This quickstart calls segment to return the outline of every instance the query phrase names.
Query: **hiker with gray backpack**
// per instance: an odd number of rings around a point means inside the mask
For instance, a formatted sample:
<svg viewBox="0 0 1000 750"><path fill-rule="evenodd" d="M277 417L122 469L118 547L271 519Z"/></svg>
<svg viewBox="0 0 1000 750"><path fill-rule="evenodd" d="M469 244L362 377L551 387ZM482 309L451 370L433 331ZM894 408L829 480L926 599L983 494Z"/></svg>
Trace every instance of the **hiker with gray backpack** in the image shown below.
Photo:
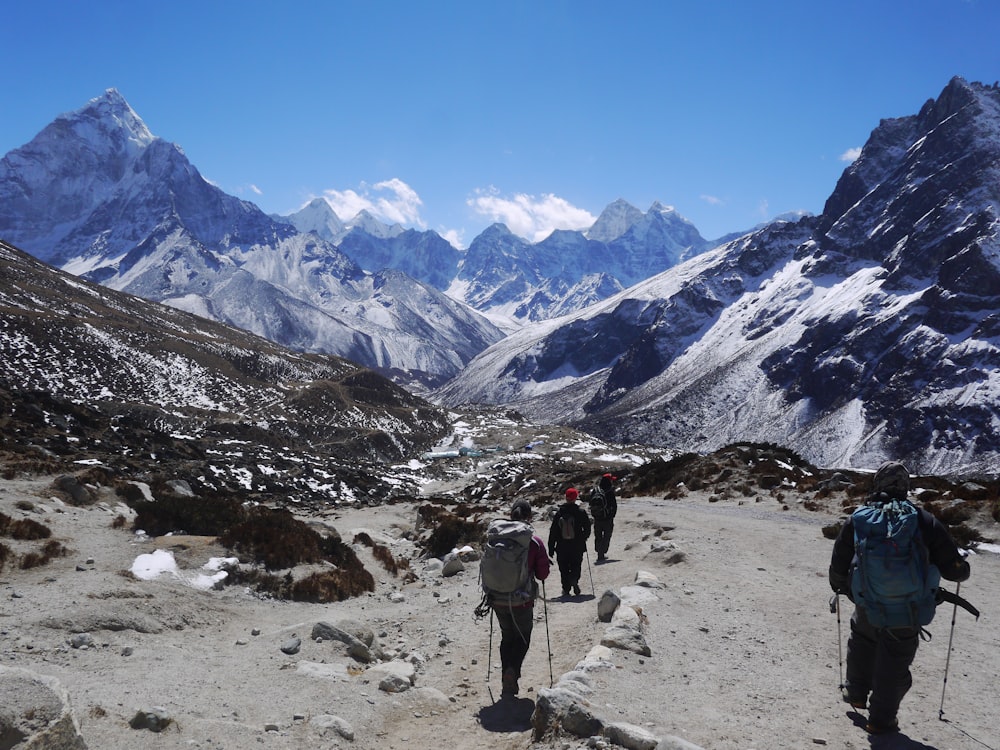
<svg viewBox="0 0 1000 750"><path fill-rule="evenodd" d="M509 519L496 519L488 525L480 567L480 577L484 593L482 601L475 611L476 617L495 616L501 631L500 643L502 698L513 698L518 695L522 664L529 648L534 619L534 603L538 595L538 581L544 582L550 571L550 561L543 541L535 535L530 524L533 513L530 505L525 499L518 499L512 505Z"/></svg>
<svg viewBox="0 0 1000 750"><path fill-rule="evenodd" d="M909 471L899 462L885 462L873 476L871 496L847 519L834 544L828 578L836 597L844 593L855 605L847 649L847 672L842 687L842 699L856 709L869 711L865 731L876 735L898 731L897 709L912 683L911 668L924 627L932 621L937 603L945 599L966 606L967 602L939 587L941 577L958 582L968 579L971 569L943 524L930 513L908 501ZM839 598L835 610L831 600L831 610L839 612Z"/></svg>

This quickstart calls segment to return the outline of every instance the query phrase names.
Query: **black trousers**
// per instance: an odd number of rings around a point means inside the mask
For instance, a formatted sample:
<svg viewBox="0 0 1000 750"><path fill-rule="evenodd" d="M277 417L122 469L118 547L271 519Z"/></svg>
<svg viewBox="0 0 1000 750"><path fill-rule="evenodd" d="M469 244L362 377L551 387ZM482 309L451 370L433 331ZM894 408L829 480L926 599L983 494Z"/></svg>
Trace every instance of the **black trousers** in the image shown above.
<svg viewBox="0 0 1000 750"><path fill-rule="evenodd" d="M581 576L583 559L586 549L585 544L570 547L564 543L557 546L557 562L560 573L562 587L564 591L578 584Z"/></svg>
<svg viewBox="0 0 1000 750"><path fill-rule="evenodd" d="M919 643L919 628L878 629L872 626L861 609L857 607L851 621L851 632L847 647L846 691L851 698L862 699L869 696L869 719L872 724L888 727L896 724L899 705L912 685L912 677L909 669L915 657Z"/></svg>
<svg viewBox="0 0 1000 750"><path fill-rule="evenodd" d="M500 652L502 673L513 671L516 677L520 677L522 664L529 648L534 616L533 606L526 606L510 608L501 606L494 609L501 632Z"/></svg>
<svg viewBox="0 0 1000 750"><path fill-rule="evenodd" d="M609 548L614 526L614 521L611 517L610 519L594 519L593 524L593 528L595 547L595 552L600 556L606 555Z"/></svg>

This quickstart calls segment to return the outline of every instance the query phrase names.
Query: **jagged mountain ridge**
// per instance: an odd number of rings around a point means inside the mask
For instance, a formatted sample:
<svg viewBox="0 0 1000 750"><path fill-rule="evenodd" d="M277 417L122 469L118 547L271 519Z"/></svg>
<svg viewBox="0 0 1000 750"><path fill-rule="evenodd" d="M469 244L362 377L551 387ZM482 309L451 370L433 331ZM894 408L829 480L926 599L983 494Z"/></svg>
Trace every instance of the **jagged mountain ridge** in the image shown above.
<svg viewBox="0 0 1000 750"><path fill-rule="evenodd" d="M470 358L504 334L485 318L430 286L392 274L367 274L330 243L266 216L254 204L231 197L203 179L178 146L154 137L117 91L111 89L80 110L59 117L27 145L6 155L0 163L0 236L47 262L110 287L169 304L239 326L284 345L347 357L365 366L406 375L411 381L436 383L456 373Z"/></svg>
<svg viewBox="0 0 1000 750"><path fill-rule="evenodd" d="M906 460L916 472L993 471L1000 454L1000 369L1000 243L997 224L1000 201L1000 90L956 78L915 116L883 121L872 134L859 159L844 172L820 216L770 226L709 251L579 313L518 332L482 353L438 395L446 403L506 403L537 419L573 423L606 438L709 451L737 439L768 441L789 445L819 465L869 466L888 457Z"/></svg>
<svg viewBox="0 0 1000 750"><path fill-rule="evenodd" d="M493 224L476 237L463 253L432 231L421 232L382 225L364 212L345 223L323 198L318 198L285 219L301 231L313 233L336 244L350 259L369 272L392 267L443 291L494 319L508 331L530 322L556 317L585 307L672 266L716 244L703 238L695 227L674 209L656 202L644 213L620 198L608 206L588 231L558 230L536 244L516 236L503 224Z"/></svg>
<svg viewBox="0 0 1000 750"><path fill-rule="evenodd" d="M96 285L53 268L0 241L0 432L5 450L38 458L54 455L69 463L76 454L124 476L151 476L164 466L209 485L243 487L250 497L274 495L290 502L338 503L370 497L381 500L406 485L398 477L390 478L385 466L427 449L449 431L448 415L373 372L341 358L292 351L242 330Z"/></svg>

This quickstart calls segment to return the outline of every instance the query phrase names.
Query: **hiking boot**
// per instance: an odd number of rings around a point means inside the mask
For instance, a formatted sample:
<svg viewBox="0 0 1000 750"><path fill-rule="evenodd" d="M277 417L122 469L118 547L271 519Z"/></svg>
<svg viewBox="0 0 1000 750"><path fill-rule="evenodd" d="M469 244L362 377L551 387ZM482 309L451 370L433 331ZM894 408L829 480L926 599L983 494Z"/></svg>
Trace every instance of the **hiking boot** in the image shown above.
<svg viewBox="0 0 1000 750"><path fill-rule="evenodd" d="M569 597L571 593L569 588L563 588L562 592L562 596L565 597Z"/></svg>
<svg viewBox="0 0 1000 750"><path fill-rule="evenodd" d="M603 562L608 558L602 553L598 553L596 560L597 563Z"/></svg>
<svg viewBox="0 0 1000 750"><path fill-rule="evenodd" d="M857 696L850 694L846 689L842 691L842 698L844 702L849 704L856 709L863 710L867 708L866 698L863 696Z"/></svg>
<svg viewBox="0 0 1000 750"><path fill-rule="evenodd" d="M512 671L507 671L502 674L502 687L501 698L509 698L516 697L519 691L518 680L517 675Z"/></svg>
<svg viewBox="0 0 1000 750"><path fill-rule="evenodd" d="M575 584L573 587L573 594L579 596L581 592L579 585Z"/></svg>
<svg viewBox="0 0 1000 750"><path fill-rule="evenodd" d="M869 719L865 726L865 731L873 735L879 735L899 732L898 722L894 721L890 724L882 724L876 723Z"/></svg>

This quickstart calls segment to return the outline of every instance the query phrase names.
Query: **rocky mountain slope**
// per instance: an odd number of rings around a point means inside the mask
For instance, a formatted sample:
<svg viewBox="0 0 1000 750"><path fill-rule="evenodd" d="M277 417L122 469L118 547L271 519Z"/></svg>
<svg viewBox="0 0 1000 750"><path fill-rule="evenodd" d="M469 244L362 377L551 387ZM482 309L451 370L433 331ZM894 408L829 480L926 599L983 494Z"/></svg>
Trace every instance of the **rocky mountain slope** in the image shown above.
<svg viewBox="0 0 1000 750"><path fill-rule="evenodd" d="M509 404L535 419L573 423L607 438L704 452L736 440L771 441L791 446L820 465L871 466L890 456L926 472L991 472L1000 457L998 316L1000 312L1000 89L955 79L916 115L882 122L873 132L859 159L844 173L820 216L769 226L707 252L578 313L515 333L482 353L439 394L443 403Z"/></svg>
<svg viewBox="0 0 1000 750"><path fill-rule="evenodd" d="M0 159L0 237L44 261L104 285L229 323L298 350L335 354L386 372L405 373L411 382L437 382L456 373L476 353L503 336L501 332L480 315L432 287L398 273L368 274L330 243L267 216L254 205L228 195L204 180L179 147L154 136L118 92L112 88L79 110L60 116L27 144Z"/></svg>
<svg viewBox="0 0 1000 750"><path fill-rule="evenodd" d="M112 476L152 477L167 474L197 484L244 491L249 498L279 495L287 502L334 504L371 498L379 500L396 492L401 483L384 466L427 449L449 433L448 415L371 371L333 356L296 353L238 329L95 285L49 267L4 243L0 243L0 432L3 448L25 466L91 464Z"/></svg>

